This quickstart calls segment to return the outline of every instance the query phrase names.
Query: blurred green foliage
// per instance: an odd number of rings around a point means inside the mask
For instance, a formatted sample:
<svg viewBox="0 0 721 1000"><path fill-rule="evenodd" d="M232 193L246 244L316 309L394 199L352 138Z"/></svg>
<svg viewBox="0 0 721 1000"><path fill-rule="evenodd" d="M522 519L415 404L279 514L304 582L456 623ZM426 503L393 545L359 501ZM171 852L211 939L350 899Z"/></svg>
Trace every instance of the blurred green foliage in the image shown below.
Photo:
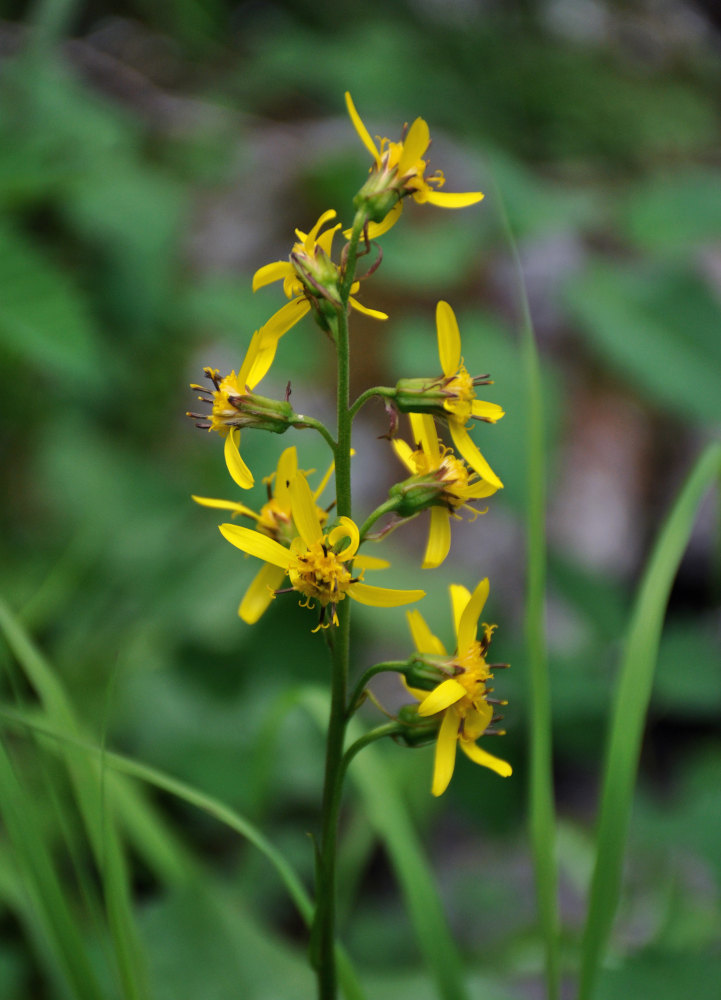
<svg viewBox="0 0 721 1000"><path fill-rule="evenodd" d="M561 854L564 930L571 955L580 924L601 748L627 607L650 539L698 445L721 427L721 217L718 42L699 5L582 4L584 33L562 3L337 5L181 1L171 4L37 4L27 20L10 4L0 25L0 336L3 490L0 591L53 663L89 739L133 754L224 800L262 826L310 882L322 742L313 722L283 701L289 690L326 682L326 652L290 598L249 629L234 614L254 569L219 539L213 516L191 504L188 494L235 497L217 441L196 431L183 415L202 366L237 367L253 330L281 304L272 289L251 295L250 274L285 253L295 226L307 227L330 204L345 214L366 170L366 155L344 114L342 94L348 88L371 131L396 136L403 121L425 116L434 137L431 164L444 166L450 190L486 190L481 208L446 214L412 205L383 245L384 261L362 300L391 314L390 324L357 323L357 390L436 367L433 306L446 297L458 312L468 369L493 373L488 398L503 404L508 416L478 437L507 486L488 517L460 529L448 564L429 581L428 621L441 636L449 631L446 583L491 574L497 657L515 664L497 682L509 699L506 746L516 774L508 783L463 765L439 804L428 796L431 758L390 745L379 747L433 858L452 927L471 971L473 996L521 996L540 968L524 822L525 670L519 650L524 568L519 513L523 498L522 385L516 350L520 308L498 203L502 198L524 261L544 362L551 494L551 587L549 616L559 807L568 829ZM721 817L716 791L721 763L718 552L709 508L679 574L661 652L614 956L599 996L713 997L720 978ZM183 886L133 853L138 918L153 998L309 996L302 931L264 860L205 815L165 796L151 802L205 876ZM376 999L433 996L384 851L361 798L350 795L346 814L340 909L349 917L345 938ZM68 853L93 881L70 791L45 749L14 731L7 739L22 787L41 790L35 814L79 911L87 904ZM32 929L4 834L0 840L0 993L9 1000L65 996ZM574 533L553 530L553 509L567 499L579 447L586 457L576 475L615 478L612 497L634 523L629 558L596 562L576 539L610 531L576 508ZM267 387L281 396L290 372L296 409L326 413L332 366L310 322L285 337ZM380 500L399 470L376 437L388 428L381 407L369 406L359 429L354 474L361 509ZM403 615L357 609L357 668L409 649ZM606 431L616 456L598 468L582 434L607 400L623 416ZM391 587L413 580L424 528L395 533ZM37 700L11 654L3 649L3 701L33 709ZM289 441L245 434L244 455L262 477ZM103 975L101 917L88 906L88 955L107 997L123 993ZM326 469L322 442L298 436L302 467Z"/></svg>

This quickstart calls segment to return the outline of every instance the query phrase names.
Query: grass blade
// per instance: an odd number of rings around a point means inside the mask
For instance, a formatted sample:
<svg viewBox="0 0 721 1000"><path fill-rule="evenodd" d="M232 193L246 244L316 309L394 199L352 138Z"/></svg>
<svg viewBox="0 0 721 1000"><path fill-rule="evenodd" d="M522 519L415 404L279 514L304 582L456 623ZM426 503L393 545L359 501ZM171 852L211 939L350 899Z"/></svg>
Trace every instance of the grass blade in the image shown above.
<svg viewBox="0 0 721 1000"><path fill-rule="evenodd" d="M539 357L520 257L500 192L494 185L501 221L513 259L521 308L521 349L526 397L525 417L527 470L525 516L526 526L527 581L525 619L525 646L529 677L528 703L529 709L529 825L539 917L545 949L547 1000L555 1000L559 994L559 946L558 873L555 855L556 827L553 782L551 694L545 626L546 553L546 500L544 412Z"/></svg>
<svg viewBox="0 0 721 1000"><path fill-rule="evenodd" d="M610 724L602 787L595 865L591 883L588 911L582 946L579 1000L590 1000L593 994L602 958L611 930L620 892L623 859L645 718L649 701L665 612L672 584L689 539L697 509L704 494L721 472L721 447L714 442L703 452L685 483L657 540L640 586L628 629Z"/></svg>

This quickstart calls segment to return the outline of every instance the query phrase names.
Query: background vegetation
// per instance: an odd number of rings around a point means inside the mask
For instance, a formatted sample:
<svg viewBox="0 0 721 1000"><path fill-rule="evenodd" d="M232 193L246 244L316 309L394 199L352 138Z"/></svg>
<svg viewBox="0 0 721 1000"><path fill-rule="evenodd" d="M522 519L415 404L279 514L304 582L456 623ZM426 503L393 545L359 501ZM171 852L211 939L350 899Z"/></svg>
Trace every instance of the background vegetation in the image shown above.
<svg viewBox="0 0 721 1000"><path fill-rule="evenodd" d="M325 652L290 598L250 629L234 613L254 569L219 539L214 516L190 503L189 493L234 497L218 444L184 417L202 366L237 367L251 334L281 303L275 288L250 294L251 272L286 253L294 226L306 228L330 205L347 218L368 160L344 112L342 94L348 88L372 132L397 137L402 122L425 116L450 190L485 190L482 206L451 214L412 205L384 243L384 262L363 301L392 315L390 323L354 322L355 388L426 372L435 358L433 309L442 296L458 313L468 369L491 372L507 417L479 440L507 486L487 519L459 526L449 563L430 577L424 612L440 635L449 633L446 583L492 578L488 615L500 625L493 652L514 665L498 682L510 699L503 752L516 771L508 782L462 764L440 803L429 797L431 752L377 748L389 789L407 808L433 867L474 998L538 996L541 962L526 828L528 671L522 644L524 580L524 381L519 355L522 301L504 214L517 241L541 352L548 453L549 631L563 933L568 970L573 970L590 868L602 752L629 606L654 537L695 456L721 426L721 186L719 182L719 37L711 6L679 2L419 2L325 7L307 2L46 3L0 6L0 342L3 469L1 565L3 755L0 759L0 992L3 997L303 998L312 995L301 924L266 858L222 823L175 795L128 782L82 746L107 747L159 768L237 810L261 827L309 882L321 773L321 738L308 687L326 683ZM718 498L706 498L673 589L646 730L620 911L598 996L716 997L721 972L721 695ZM423 1000L437 995L397 882L399 857L383 834L373 769L368 767L345 811L341 886L345 941L370 997ZM324 413L334 369L310 321L284 338L269 384L280 397L290 372L296 409ZM364 411L353 468L360 509L376 505L399 471L382 440L387 421L380 406ZM403 613L358 610L356 668L411 650ZM425 525L396 533L393 586L412 579ZM270 469L290 439L244 438L250 467ZM304 467L326 468L324 449L311 435L298 438ZM381 687L377 694L392 707L400 695Z"/></svg>

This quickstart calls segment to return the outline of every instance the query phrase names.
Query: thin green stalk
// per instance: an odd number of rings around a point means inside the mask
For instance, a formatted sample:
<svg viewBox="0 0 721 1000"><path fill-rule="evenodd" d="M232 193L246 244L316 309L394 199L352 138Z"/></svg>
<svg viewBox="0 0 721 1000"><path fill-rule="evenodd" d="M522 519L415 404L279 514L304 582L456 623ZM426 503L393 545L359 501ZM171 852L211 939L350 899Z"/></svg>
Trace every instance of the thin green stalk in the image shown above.
<svg viewBox="0 0 721 1000"><path fill-rule="evenodd" d="M337 444L332 435L322 422L312 417L301 415L297 415L299 423L293 425L305 428L310 428L318 431L328 444L335 455Z"/></svg>
<svg viewBox="0 0 721 1000"><path fill-rule="evenodd" d="M407 667L407 661L387 661L377 664L367 669L363 674L357 684L348 702L347 717L352 716L360 705L361 700L366 687L370 680L379 673L386 672L400 672Z"/></svg>
<svg viewBox="0 0 721 1000"><path fill-rule="evenodd" d="M362 542L366 537L368 532L375 523L385 514L394 512L397 508L399 503L399 499L394 497L387 500L373 511L362 525L360 531L360 541Z"/></svg>
<svg viewBox="0 0 721 1000"><path fill-rule="evenodd" d="M381 386L377 386L364 391L354 402L350 408L350 415L352 419L366 402L375 397L394 398L396 394L396 389L391 387Z"/></svg>
<svg viewBox="0 0 721 1000"><path fill-rule="evenodd" d="M539 358L520 258L500 193L495 189L502 221L514 262L522 314L521 346L525 373L526 401L526 444L527 466L526 490L527 582L525 624L526 654L529 670L530 744L529 748L530 766L529 799L530 831L539 917L544 940L547 994L548 1000L555 1000L559 993L559 945L558 878L555 850L556 830L552 761L552 723L550 685L545 628L546 547L545 526L546 498L544 420Z"/></svg>

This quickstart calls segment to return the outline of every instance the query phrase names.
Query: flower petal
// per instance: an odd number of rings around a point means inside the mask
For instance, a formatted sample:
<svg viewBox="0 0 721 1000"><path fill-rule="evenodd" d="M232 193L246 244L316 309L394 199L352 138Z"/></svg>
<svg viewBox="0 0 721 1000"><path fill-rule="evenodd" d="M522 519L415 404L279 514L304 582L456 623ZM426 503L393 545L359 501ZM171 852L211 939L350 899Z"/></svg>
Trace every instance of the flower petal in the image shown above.
<svg viewBox="0 0 721 1000"><path fill-rule="evenodd" d="M290 513L291 505L290 484L297 474L298 470L297 457L297 451L294 445L282 451L277 464L273 494L278 506L286 513Z"/></svg>
<svg viewBox="0 0 721 1000"><path fill-rule="evenodd" d="M305 250L309 253L313 253L318 236L319 231L325 223L335 218L337 213L332 208L324 212L319 218L309 233L305 236L304 243Z"/></svg>
<svg viewBox="0 0 721 1000"><path fill-rule="evenodd" d="M457 738L460 721L455 712L447 712L444 717L439 731L436 745L432 786L432 794L439 797L447 788L454 772Z"/></svg>
<svg viewBox="0 0 721 1000"><path fill-rule="evenodd" d="M399 438L394 438L391 442L394 449L397 455L401 461L412 474L416 474L418 471L415 464L411 459L414 450L403 440Z"/></svg>
<svg viewBox="0 0 721 1000"><path fill-rule="evenodd" d="M310 488L304 476L296 476L290 483L291 510L294 522L304 543L309 547L323 538L323 534L316 505Z"/></svg>
<svg viewBox="0 0 721 1000"><path fill-rule="evenodd" d="M476 399L472 401L472 417L492 423L496 422L504 416L505 412L499 405L494 403Z"/></svg>
<svg viewBox="0 0 721 1000"><path fill-rule="evenodd" d="M236 380L241 394L248 387L251 391L259 383L269 369L275 356L277 345L277 338L270 338L261 331L256 331L252 338Z"/></svg>
<svg viewBox="0 0 721 1000"><path fill-rule="evenodd" d="M430 134L428 126L425 120L418 117L412 124L403 143L402 152L398 164L398 176L402 178L408 170L412 169L424 155L430 143Z"/></svg>
<svg viewBox="0 0 721 1000"><path fill-rule="evenodd" d="M253 276L252 283L252 289L254 292L258 289L276 281L285 279L290 274L294 275L295 272L291 264L287 261L276 261L263 266L257 270Z"/></svg>
<svg viewBox="0 0 721 1000"><path fill-rule="evenodd" d="M455 314L449 304L444 301L439 301L437 305L436 314L437 334L440 360L443 373L448 377L454 376L458 372L461 361L461 338Z"/></svg>
<svg viewBox="0 0 721 1000"><path fill-rule="evenodd" d="M503 488L503 484L491 468L472 440L466 429L460 422L449 419L448 424L455 447L466 461L478 474L484 480L497 488Z"/></svg>
<svg viewBox="0 0 721 1000"><path fill-rule="evenodd" d="M486 602L489 591L489 583L488 578L484 578L477 586L462 612L458 626L457 639L457 650L460 655L471 646L476 640L478 621Z"/></svg>
<svg viewBox="0 0 721 1000"><path fill-rule="evenodd" d="M368 225L368 239L372 240L377 238L389 231L398 221L402 212L403 205L401 200L398 200L389 211L381 222L377 223L371 221Z"/></svg>
<svg viewBox="0 0 721 1000"><path fill-rule="evenodd" d="M464 753L474 762L482 766L489 768L504 778L512 775L512 769L511 765L497 757L490 754L478 746L474 743L460 740L460 746Z"/></svg>
<svg viewBox="0 0 721 1000"><path fill-rule="evenodd" d="M384 320L388 319L388 315L382 311L371 309L362 305L358 300L351 296L349 299L350 304L352 308L361 313L375 319Z"/></svg>
<svg viewBox="0 0 721 1000"><path fill-rule="evenodd" d="M226 523L219 526L220 532L231 544L245 552L273 565L287 570L291 560L290 551L273 539L256 531L240 526Z"/></svg>
<svg viewBox="0 0 721 1000"><path fill-rule="evenodd" d="M215 509L227 510L247 516L257 520L259 515L247 506L237 502L208 498L192 495L190 498L200 505Z"/></svg>
<svg viewBox="0 0 721 1000"><path fill-rule="evenodd" d="M449 588L455 632L457 638L459 630L461 618L464 610L471 598L471 594L465 586L453 584Z"/></svg>
<svg viewBox="0 0 721 1000"><path fill-rule="evenodd" d="M248 588L238 608L238 616L248 624L256 623L268 607L274 597L274 591L280 587L285 576L285 570L279 567L265 563Z"/></svg>
<svg viewBox="0 0 721 1000"><path fill-rule="evenodd" d="M380 165L380 154L369 134L356 109L349 92L345 92L345 97L347 108L353 125L361 140L375 161L376 165Z"/></svg>
<svg viewBox="0 0 721 1000"><path fill-rule="evenodd" d="M274 338L276 341L305 316L311 307L306 297L300 296L282 306L261 328L260 333L268 338Z"/></svg>
<svg viewBox="0 0 721 1000"><path fill-rule="evenodd" d="M430 629L419 611L415 609L405 613L408 621L412 637L417 651L421 653L428 653L443 656L446 652L441 642L436 636L431 633ZM427 692L424 692L421 700L425 699Z"/></svg>
<svg viewBox="0 0 721 1000"><path fill-rule="evenodd" d="M466 688L455 679L450 678L443 681L426 696L418 708L418 714L422 716L431 716L446 710L467 695Z"/></svg>
<svg viewBox="0 0 721 1000"><path fill-rule="evenodd" d="M427 694L427 691L413 687L408 684L404 675L399 673L399 677L405 689L419 702L424 700Z"/></svg>
<svg viewBox="0 0 721 1000"><path fill-rule="evenodd" d="M410 413L410 420L414 442L419 444L431 461L431 465L436 469L440 464L441 458L438 440L438 435L433 417L428 414L420 414Z"/></svg>
<svg viewBox="0 0 721 1000"><path fill-rule="evenodd" d="M239 449L240 433L237 428L231 428L225 440L224 449L224 456L229 473L238 486L244 489L250 489L254 484L253 476L240 454Z"/></svg>
<svg viewBox="0 0 721 1000"><path fill-rule="evenodd" d="M438 192L428 187L424 201L437 207L456 209L470 206L479 202L484 198L484 194L480 192L458 193Z"/></svg>
<svg viewBox="0 0 721 1000"><path fill-rule="evenodd" d="M357 582L350 585L347 592L350 596L361 604L379 607L396 607L419 600L425 596L425 592L421 590L400 590L376 587Z"/></svg>
<svg viewBox="0 0 721 1000"><path fill-rule="evenodd" d="M427 545L422 565L423 569L435 568L442 564L449 552L451 541L450 514L446 507L434 506L430 510L430 525Z"/></svg>
<svg viewBox="0 0 721 1000"><path fill-rule="evenodd" d="M353 558L358 549L360 541L360 535L358 527L350 518L344 516L339 519L340 523L329 532L327 537L329 544L334 548L342 539L347 539L348 543L338 552L338 557L342 560L349 560Z"/></svg>
<svg viewBox="0 0 721 1000"><path fill-rule="evenodd" d="M377 570L389 568L390 564L388 561L377 557L362 554L354 556L354 568L363 569Z"/></svg>

